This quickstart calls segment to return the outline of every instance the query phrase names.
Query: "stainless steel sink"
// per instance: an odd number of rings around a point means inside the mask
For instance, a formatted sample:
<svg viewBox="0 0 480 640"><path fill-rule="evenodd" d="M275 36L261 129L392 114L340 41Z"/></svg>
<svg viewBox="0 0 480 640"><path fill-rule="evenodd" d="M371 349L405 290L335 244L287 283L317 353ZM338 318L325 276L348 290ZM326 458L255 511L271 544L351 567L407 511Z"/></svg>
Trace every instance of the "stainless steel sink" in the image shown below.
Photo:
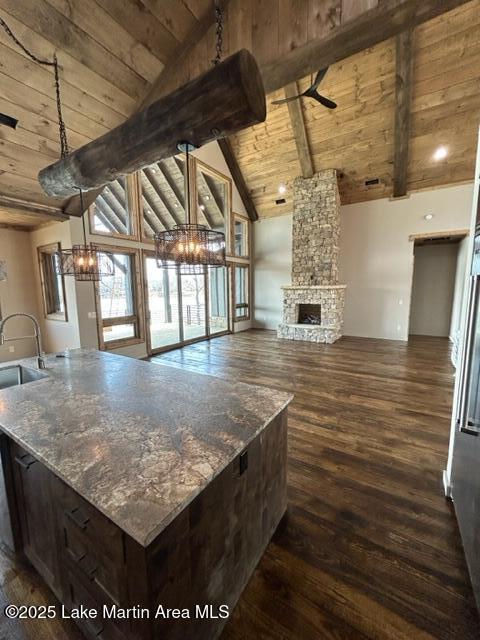
<svg viewBox="0 0 480 640"><path fill-rule="evenodd" d="M19 365L12 365L10 366L0 368L0 389L4 389L10 387L27 383L47 377L47 374L39 370L29 368Z"/></svg>

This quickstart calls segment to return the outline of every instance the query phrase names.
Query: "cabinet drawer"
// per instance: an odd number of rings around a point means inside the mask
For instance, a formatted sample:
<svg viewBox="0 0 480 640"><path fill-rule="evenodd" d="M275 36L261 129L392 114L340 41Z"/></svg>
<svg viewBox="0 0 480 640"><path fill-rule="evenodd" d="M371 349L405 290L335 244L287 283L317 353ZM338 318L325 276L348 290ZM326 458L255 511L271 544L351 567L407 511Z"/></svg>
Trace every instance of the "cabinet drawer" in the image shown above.
<svg viewBox="0 0 480 640"><path fill-rule="evenodd" d="M124 562L124 547L123 532L102 514L80 496L61 481L57 480L56 487L57 498L62 521L68 524L69 530L75 530L78 538L89 548L94 547L97 553L109 558L114 562Z"/></svg>
<svg viewBox="0 0 480 640"><path fill-rule="evenodd" d="M114 621L110 620L104 620L102 613L102 603L98 601L85 584L74 573L67 569L66 572L67 594L66 595L67 605L68 609L84 607L98 611L98 617L94 619L84 619L76 621L78 625L87 637L93 640L125 640L125 636Z"/></svg>
<svg viewBox="0 0 480 640"><path fill-rule="evenodd" d="M88 580L100 593L101 598L107 603L120 605L125 602L124 594L126 581L125 568L123 532L63 483L57 482L58 499L58 518L60 533L61 556L68 565L70 571Z"/></svg>

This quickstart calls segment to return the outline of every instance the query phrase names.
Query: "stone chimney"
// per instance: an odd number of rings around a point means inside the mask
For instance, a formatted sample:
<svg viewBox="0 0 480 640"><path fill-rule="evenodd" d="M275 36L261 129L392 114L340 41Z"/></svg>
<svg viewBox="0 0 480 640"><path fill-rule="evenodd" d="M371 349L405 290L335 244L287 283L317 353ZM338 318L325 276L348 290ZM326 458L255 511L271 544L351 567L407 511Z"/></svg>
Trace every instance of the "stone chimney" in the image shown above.
<svg viewBox="0 0 480 640"><path fill-rule="evenodd" d="M279 325L278 336L282 338L320 342L335 342L341 335L346 285L338 284L338 266L340 223L340 200L337 182L336 170L331 169L317 173L311 178L298 178L294 181L293 200L294 205L292 237L292 285L282 287L284 294L283 322Z"/></svg>

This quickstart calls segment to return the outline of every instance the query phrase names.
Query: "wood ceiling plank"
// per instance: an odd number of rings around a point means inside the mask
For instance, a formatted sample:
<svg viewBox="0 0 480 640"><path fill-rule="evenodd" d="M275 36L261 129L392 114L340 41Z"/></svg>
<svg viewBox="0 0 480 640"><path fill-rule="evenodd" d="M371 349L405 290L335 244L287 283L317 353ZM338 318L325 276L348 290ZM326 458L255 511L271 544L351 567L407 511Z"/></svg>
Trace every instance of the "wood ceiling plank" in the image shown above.
<svg viewBox="0 0 480 640"><path fill-rule="evenodd" d="M171 2L171 0L141 0L144 5L173 36L179 43L184 42L193 26L198 22L193 13L188 9L186 5L181 2Z"/></svg>
<svg viewBox="0 0 480 640"><path fill-rule="evenodd" d="M71 2L71 0L47 0L47 2L63 15L109 51L123 63L129 67L136 73L150 83L157 77L162 68L162 63L145 47L129 34L130 33L119 24L94 0L83 0L79 2Z"/></svg>
<svg viewBox="0 0 480 640"><path fill-rule="evenodd" d="M342 0L308 0L308 40L326 37L331 30L339 26L341 22L342 6Z"/></svg>
<svg viewBox="0 0 480 640"><path fill-rule="evenodd" d="M203 19L208 11L212 11L212 0L181 0L182 4L186 6L189 10L199 21Z"/></svg>
<svg viewBox="0 0 480 640"><path fill-rule="evenodd" d="M81 88L87 93L114 110L126 116L130 115L135 106L135 99L112 84L74 58L66 50L57 50L59 57L61 79ZM6 18L10 27L23 44L40 58L51 59L56 47L39 33L36 32L16 19L11 15L7 13ZM3 43L18 51L18 47L2 31L0 35Z"/></svg>
<svg viewBox="0 0 480 640"><path fill-rule="evenodd" d="M231 174L238 191L241 199L249 216L252 221L258 220L258 214L254 203L240 168L233 152L228 138L225 138L218 141L221 150Z"/></svg>
<svg viewBox="0 0 480 640"><path fill-rule="evenodd" d="M139 42L153 54L163 63L170 59L180 43L165 26L163 26L155 16L140 2L133 2L129 0L97 0L98 4L104 9L125 29Z"/></svg>
<svg viewBox="0 0 480 640"><path fill-rule="evenodd" d="M4 126L0 127L0 140L6 141L10 143L17 144L25 148L34 150L39 152L53 160L59 157L60 153L59 143L45 138L23 128L19 122L15 130ZM5 113L0 107L0 112Z"/></svg>
<svg viewBox="0 0 480 640"><path fill-rule="evenodd" d="M0 58L2 62L2 72L14 79L21 78L24 85L52 99L55 95L54 73L52 69L37 64L21 54L0 43ZM124 121L124 115L114 111L79 88L64 81L61 86L62 103L65 108L70 108L73 112L77 112L82 115L87 114L89 119L109 129L114 127Z"/></svg>
<svg viewBox="0 0 480 640"><path fill-rule="evenodd" d="M0 96L0 112L13 115L18 119L17 129L9 131L5 138L13 142L17 142L12 136L19 135L18 143L24 146L35 149L41 152L50 148L57 149L56 157L60 157L60 149L58 123L59 122L47 119L43 114L36 114L17 104L12 103ZM69 142L73 149L89 142L90 138L68 129ZM6 127L1 130L6 132ZM27 139L31 136L30 140Z"/></svg>
<svg viewBox="0 0 480 640"><path fill-rule="evenodd" d="M253 10L254 0L245 0L241 2L233 0L227 6L225 14L225 20L229 33L230 52L232 53L244 47L251 51L252 49L252 32Z"/></svg>
<svg viewBox="0 0 480 640"><path fill-rule="evenodd" d="M56 123L58 117L55 99L47 96L4 74L0 74L0 85L2 88L2 97L12 103L22 105L33 113ZM65 106L63 112L68 134L72 130L86 137L90 140L99 137L108 131L108 128L90 119L84 115Z"/></svg>
<svg viewBox="0 0 480 640"><path fill-rule="evenodd" d="M357 17L363 13L378 6L378 0L342 0L341 14L342 16L342 23L349 21Z"/></svg>
<svg viewBox="0 0 480 640"><path fill-rule="evenodd" d="M159 186L158 181L160 177L163 183L166 179L165 175L160 167L159 167L154 174L151 168L145 169L142 173L142 187L149 187L155 195L169 215L173 222L170 226L181 224L182 220L175 209L175 205L169 199L164 189Z"/></svg>
<svg viewBox="0 0 480 640"><path fill-rule="evenodd" d="M150 195L148 190L142 191L142 199L149 210L154 213L162 227L165 229L168 229L172 227L171 222L166 220L162 213L159 209L155 200Z"/></svg>
<svg viewBox="0 0 480 640"><path fill-rule="evenodd" d="M281 50L292 50L306 43L308 38L308 2L304 0L279 0L278 42Z"/></svg>
<svg viewBox="0 0 480 640"><path fill-rule="evenodd" d="M411 117L410 112L413 78L412 74L413 68L413 30L410 29L396 36L396 88L395 121L394 164L393 189L393 197L404 197L407 192L407 177L409 154L410 128Z"/></svg>
<svg viewBox="0 0 480 640"><path fill-rule="evenodd" d="M37 30L59 49L66 51L76 59L135 99L139 99L145 89L147 82L87 34L50 5L44 0L37 0L33 3L18 2L18 0L0 0L0 9L2 9L33 30Z"/></svg>
<svg viewBox="0 0 480 640"><path fill-rule="evenodd" d="M22 199L33 203L46 204L56 207L61 206L62 202L56 199L46 197L41 188L37 180L23 176L19 176L6 170L0 169L0 194L6 196Z"/></svg>
<svg viewBox="0 0 480 640"><path fill-rule="evenodd" d="M274 1L266 0L256 0L254 3L252 21L252 51L255 51L255 56L258 60L269 61L277 57L279 45L279 34L278 30L279 20L279 5L278 0Z"/></svg>

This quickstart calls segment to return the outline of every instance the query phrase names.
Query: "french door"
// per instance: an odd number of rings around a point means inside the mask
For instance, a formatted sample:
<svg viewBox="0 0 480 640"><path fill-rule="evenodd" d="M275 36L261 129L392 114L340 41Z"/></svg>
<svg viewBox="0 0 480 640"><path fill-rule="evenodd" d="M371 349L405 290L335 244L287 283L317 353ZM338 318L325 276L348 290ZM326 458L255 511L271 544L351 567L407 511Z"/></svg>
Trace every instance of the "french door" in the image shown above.
<svg viewBox="0 0 480 640"><path fill-rule="evenodd" d="M229 280L226 268L209 268L205 274L181 274L174 268L158 268L154 254L150 252L144 252L145 308L149 355L178 346L228 332L230 327L229 298L228 292Z"/></svg>

